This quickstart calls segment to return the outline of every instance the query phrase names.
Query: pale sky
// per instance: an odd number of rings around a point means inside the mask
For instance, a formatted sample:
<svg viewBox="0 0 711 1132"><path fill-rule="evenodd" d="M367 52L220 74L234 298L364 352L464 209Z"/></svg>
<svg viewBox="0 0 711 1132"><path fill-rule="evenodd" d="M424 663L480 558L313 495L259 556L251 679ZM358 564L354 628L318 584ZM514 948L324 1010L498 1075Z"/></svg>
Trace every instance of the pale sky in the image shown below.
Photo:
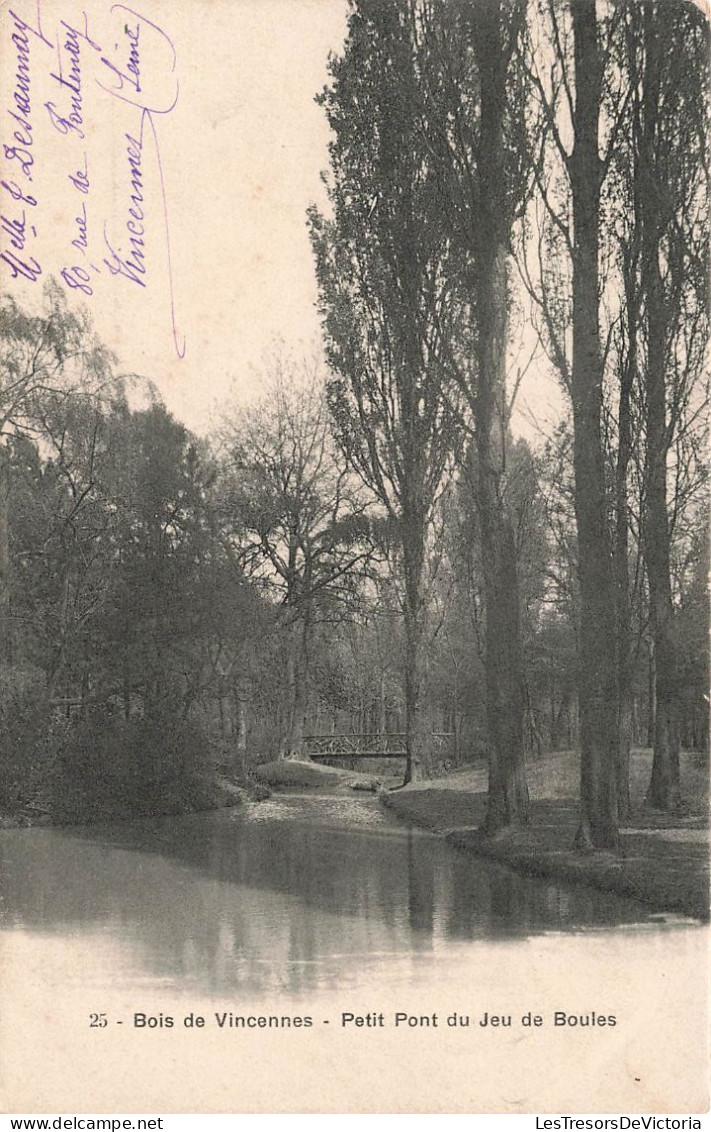
<svg viewBox="0 0 711 1132"><path fill-rule="evenodd" d="M19 160L0 160L0 180L12 181L38 200L24 212L37 231L17 256L34 256L43 268L37 282L14 278L4 262L2 286L30 305L37 302L42 280L69 267L68 279L92 287L91 297L70 289L71 299L87 302L101 337L118 353L122 371L139 373L153 379L170 409L196 431L205 431L216 401L227 396L234 382L247 397L256 389L255 372L277 338L293 351L312 353L319 336L314 267L305 219L308 204L325 202L319 174L328 167L328 126L313 97L328 82L327 55L340 51L346 28L346 0L146 0L139 10L116 4L111 9L95 0L43 0L41 29L37 26L36 0L16 0L12 12L56 45L52 49L29 30L30 110L23 115L32 127L32 183L23 178ZM5 7L0 10L1 81L0 142L11 142L20 59L9 37L18 30ZM186 355L177 357L171 318L171 287L158 151L168 214L176 336ZM117 264L111 250L139 266L113 278L108 263ZM4 214L19 220L21 206L0 190ZM69 176L86 167L90 190L81 193ZM85 247L77 214L86 209ZM142 106L155 112L144 118L141 135ZM143 245L130 237L140 229ZM74 89L52 77L60 74Z"/></svg>
<svg viewBox="0 0 711 1132"><path fill-rule="evenodd" d="M72 92L50 77L59 70L57 53L28 32L30 49L32 152L35 158L31 186L16 162L0 161L0 177L36 194L37 206L25 208L39 235L27 243L44 272L37 282L12 277L7 263L0 263L3 287L31 306L37 302L43 278L80 264L94 293L82 296L103 339L118 352L123 370L139 372L155 380L169 407L193 428L204 428L214 400L224 395L233 379L244 385L275 338L305 349L318 339L317 294L305 214L310 203L323 200L319 174L327 165L328 127L314 97L327 81L327 54L341 47L346 25L346 4L340 0L188 0L179 4L145 0L140 27L140 96L129 84L130 43L121 33L140 26L127 7L117 12L113 24L102 4L88 0L88 31L99 52L80 36L80 102L73 107L82 120L62 130L52 126L45 103L51 102L66 121L72 110ZM164 109L174 98L176 76L180 85L177 103L171 113L152 115L159 144L169 222L176 323L187 349L179 360L173 342L164 220L157 161L148 123L141 152L145 250L143 286L131 278L109 276L103 224L115 250L131 252L126 226L133 190L127 139L140 132L141 110L100 89L99 82L143 105ZM2 91L1 142L9 142L13 124L7 114L17 90L18 55L9 41L16 28L5 9L0 11ZM83 31L82 5L43 3L41 31L58 44L63 76L71 78L65 23ZM83 195L67 180L87 156L91 190ZM71 247L79 232L74 216L85 204L88 216L87 249ZM34 0L17 0L13 11L36 29ZM13 219L21 215L9 194L0 192L3 209ZM101 59L122 69L123 81Z"/></svg>

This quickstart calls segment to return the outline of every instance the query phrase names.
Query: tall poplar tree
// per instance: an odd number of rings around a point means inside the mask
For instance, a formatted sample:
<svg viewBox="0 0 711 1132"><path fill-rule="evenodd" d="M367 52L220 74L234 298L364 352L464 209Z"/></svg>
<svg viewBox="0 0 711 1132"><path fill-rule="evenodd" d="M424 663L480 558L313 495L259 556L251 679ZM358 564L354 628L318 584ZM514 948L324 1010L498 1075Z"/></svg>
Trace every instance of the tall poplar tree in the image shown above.
<svg viewBox="0 0 711 1132"><path fill-rule="evenodd" d="M330 63L332 82L320 98L332 130L328 187L331 216L310 212L327 357L333 374L328 393L339 440L352 465L387 512L399 546L406 642L405 677L407 765L406 780L431 770L429 727L425 718L424 659L428 528L444 480L452 446L452 413L442 363L442 336L448 332L448 241L437 222L439 185L420 134L418 70L408 3L359 0L352 8L344 51Z"/></svg>
<svg viewBox="0 0 711 1132"><path fill-rule="evenodd" d="M655 660L655 704L653 765L647 800L652 807L669 811L680 804L679 759L682 685L681 664L672 587L672 549L674 514L680 503L669 481L679 477L679 466L696 455L678 451L678 442L690 439L706 402L700 379L704 371L708 343L709 205L707 157L708 151L708 23L693 4L649 1L642 6L631 6L628 63L639 106L630 137L631 159L638 202L639 268L637 279L640 308L637 349L643 364L641 403L645 445L643 468L642 536L649 591L650 628Z"/></svg>
<svg viewBox="0 0 711 1132"><path fill-rule="evenodd" d="M528 190L523 93L518 57L526 6L518 0L480 0L475 4L425 0L412 8L423 97L422 131L439 182L442 211L441 223L452 252L449 262L450 301L458 316L443 340L443 363L467 408L474 439L476 473L473 485L483 568L483 589L489 778L486 828L490 832L528 820L528 800L524 759L524 684L520 616L520 592L507 471L510 407L507 384L510 295L508 277L512 226Z"/></svg>

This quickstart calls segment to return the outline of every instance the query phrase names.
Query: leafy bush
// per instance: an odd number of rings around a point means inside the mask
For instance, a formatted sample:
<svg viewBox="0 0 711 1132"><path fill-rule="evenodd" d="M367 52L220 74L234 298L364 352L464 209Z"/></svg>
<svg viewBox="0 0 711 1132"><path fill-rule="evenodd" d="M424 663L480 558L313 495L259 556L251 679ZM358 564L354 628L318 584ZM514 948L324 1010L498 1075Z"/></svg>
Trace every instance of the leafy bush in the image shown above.
<svg viewBox="0 0 711 1132"><path fill-rule="evenodd" d="M10 812L20 809L35 798L49 782L53 767L52 719L46 693L44 675L40 670L30 667L0 665L0 806Z"/></svg>
<svg viewBox="0 0 711 1132"><path fill-rule="evenodd" d="M165 704L148 716L125 719L111 703L95 706L87 716L70 718L50 706L43 672L32 667L0 666L0 810L11 815L38 808L51 813L56 820L87 821L100 817L189 811L219 805L209 743L201 726L192 719L185 720L172 704Z"/></svg>
<svg viewBox="0 0 711 1132"><path fill-rule="evenodd" d="M149 812L175 808L181 800L192 807L210 804L210 793L204 772L207 741L200 727L191 720L184 720L166 707L150 716L125 719L108 705L103 705L87 718L77 721L66 733L59 754L66 785L81 793L89 805Z"/></svg>

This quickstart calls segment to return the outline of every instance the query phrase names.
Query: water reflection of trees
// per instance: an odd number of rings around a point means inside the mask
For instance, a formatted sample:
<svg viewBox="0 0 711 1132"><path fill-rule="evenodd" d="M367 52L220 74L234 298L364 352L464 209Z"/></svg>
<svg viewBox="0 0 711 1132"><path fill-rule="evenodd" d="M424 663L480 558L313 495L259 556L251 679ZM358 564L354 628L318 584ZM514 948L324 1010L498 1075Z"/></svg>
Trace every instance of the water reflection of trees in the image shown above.
<svg viewBox="0 0 711 1132"><path fill-rule="evenodd" d="M491 939L573 927L600 926L643 918L639 907L582 888L565 891L453 851L443 841L384 823L359 827L305 821L297 809L287 820L249 820L225 813L138 823L109 829L4 831L0 837L3 926L64 933L101 933L116 941L121 961L164 978L216 992L306 991L317 983L339 985L384 953L427 951L444 938Z"/></svg>

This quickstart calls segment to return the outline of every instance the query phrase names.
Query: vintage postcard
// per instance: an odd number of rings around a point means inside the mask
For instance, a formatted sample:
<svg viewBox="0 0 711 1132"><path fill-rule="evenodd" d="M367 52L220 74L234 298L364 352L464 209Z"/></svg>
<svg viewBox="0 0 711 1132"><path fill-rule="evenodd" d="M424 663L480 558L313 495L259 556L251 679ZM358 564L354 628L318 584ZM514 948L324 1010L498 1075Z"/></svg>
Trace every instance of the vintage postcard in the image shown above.
<svg viewBox="0 0 711 1132"><path fill-rule="evenodd" d="M708 23L696 5L673 0L3 0L0 14L0 1110L6 1113L429 1113L652 1114L660 1127L695 1128L708 1106L708 530L706 360L708 356Z"/></svg>

